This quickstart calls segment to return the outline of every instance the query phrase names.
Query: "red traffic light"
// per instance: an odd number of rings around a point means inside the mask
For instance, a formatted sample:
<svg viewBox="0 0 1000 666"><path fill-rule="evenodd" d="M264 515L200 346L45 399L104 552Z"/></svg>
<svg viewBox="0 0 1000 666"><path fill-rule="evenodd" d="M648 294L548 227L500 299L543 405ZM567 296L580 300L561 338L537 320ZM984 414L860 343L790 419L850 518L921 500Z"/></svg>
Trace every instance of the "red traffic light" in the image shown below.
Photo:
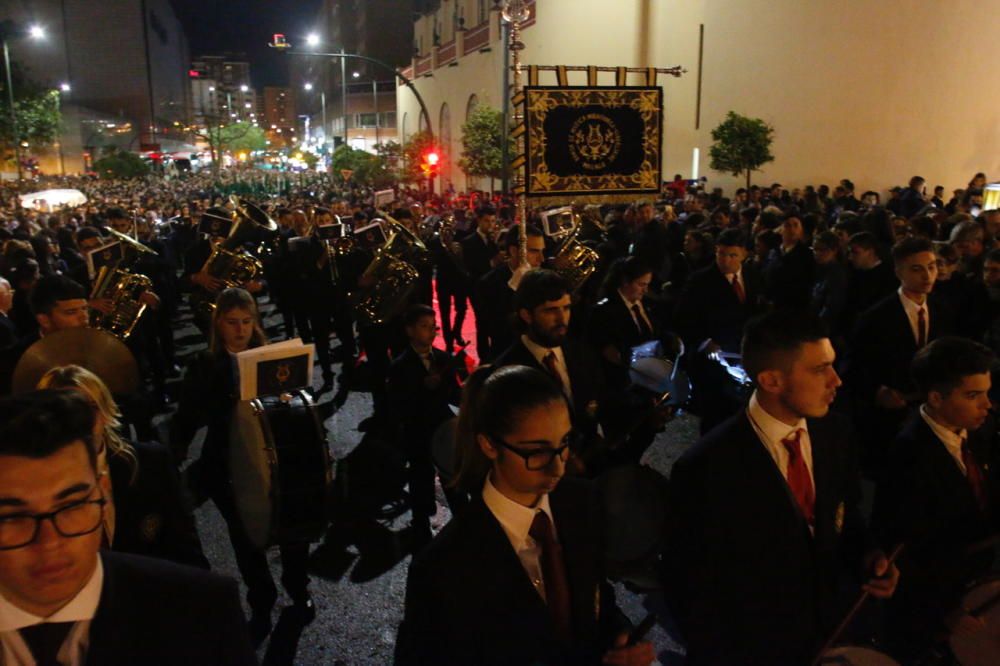
<svg viewBox="0 0 1000 666"><path fill-rule="evenodd" d="M426 163L432 167L438 165L440 158L437 152L431 151L425 157Z"/></svg>

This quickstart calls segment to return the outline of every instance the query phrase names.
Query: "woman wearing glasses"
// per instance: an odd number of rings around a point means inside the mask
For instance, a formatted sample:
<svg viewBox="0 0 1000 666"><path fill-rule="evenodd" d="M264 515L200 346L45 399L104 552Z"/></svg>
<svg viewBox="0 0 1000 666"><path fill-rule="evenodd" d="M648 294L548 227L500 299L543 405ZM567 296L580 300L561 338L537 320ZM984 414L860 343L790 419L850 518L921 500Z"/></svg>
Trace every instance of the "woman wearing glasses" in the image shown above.
<svg viewBox="0 0 1000 666"><path fill-rule="evenodd" d="M647 665L655 656L651 644L627 645L628 622L615 606L613 592L602 574L602 528L599 508L588 482L578 479L563 479L572 438L569 410L563 393L544 372L523 366L509 366L498 369L481 368L467 381L458 430L459 485L470 492L474 502L458 516L412 562L409 573L404 618L397 637L396 664L422 664L612 664Z"/></svg>
<svg viewBox="0 0 1000 666"><path fill-rule="evenodd" d="M93 440L97 451L99 474L110 476L112 492L105 513L104 537L113 550L149 556L207 569L209 565L204 555L192 515L182 496L179 479L168 449L159 443L130 443L121 434L120 411L107 387L101 379L82 366L70 365L50 369L42 378L36 388L67 389L78 391L92 407L95 415Z"/></svg>

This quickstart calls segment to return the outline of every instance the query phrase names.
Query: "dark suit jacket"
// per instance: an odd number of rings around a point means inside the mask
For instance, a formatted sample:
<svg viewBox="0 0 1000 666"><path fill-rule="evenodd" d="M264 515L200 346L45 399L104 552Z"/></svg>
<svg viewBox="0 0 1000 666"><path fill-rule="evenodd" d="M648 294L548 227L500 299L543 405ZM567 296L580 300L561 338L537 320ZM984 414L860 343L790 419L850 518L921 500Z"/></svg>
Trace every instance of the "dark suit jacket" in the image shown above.
<svg viewBox="0 0 1000 666"><path fill-rule="evenodd" d="M803 242L798 242L787 254L779 249L774 251L774 256L766 269L767 297L776 307L800 310L806 310L810 303L812 286L815 280L816 266L811 249Z"/></svg>
<svg viewBox="0 0 1000 666"><path fill-rule="evenodd" d="M572 421L575 429L586 436L596 433L597 424L601 414L601 402L604 392L598 360L591 349L571 339L567 339L562 346L563 353L571 386L573 408ZM523 365L535 368L547 374L548 370L540 364L518 337L514 343L495 360L494 365L498 367L513 365Z"/></svg>
<svg viewBox="0 0 1000 666"><path fill-rule="evenodd" d="M842 329L848 334L852 331L858 316L886 297L895 292L899 286L899 282L893 270L891 263L887 261L883 261L874 268L867 270L851 269L848 284L847 301L842 320Z"/></svg>
<svg viewBox="0 0 1000 666"><path fill-rule="evenodd" d="M615 291L610 296L599 301L592 310L587 331L588 339L602 358L602 365L606 385L613 390L625 389L629 385L628 368L630 354L633 347L658 338L657 318L650 304L644 301L643 306L652 329L648 334L643 334L625 302ZM609 345L619 352L621 364L613 364L603 356L603 350Z"/></svg>
<svg viewBox="0 0 1000 666"><path fill-rule="evenodd" d="M426 444L436 428L444 421L454 416L448 405L459 403L461 389L457 373L456 359L445 351L435 348L431 350L432 362L430 371L426 368L415 350L409 344L392 363L388 372L387 390L391 415L405 440ZM432 371L440 377L440 382L436 388L430 388L425 384Z"/></svg>
<svg viewBox="0 0 1000 666"><path fill-rule="evenodd" d="M90 629L90 645L86 663L93 666L170 665L180 664L217 665L249 665L257 663L248 635L235 581L229 578L159 560L103 551L104 581L98 608Z"/></svg>
<svg viewBox="0 0 1000 666"><path fill-rule="evenodd" d="M864 404L872 404L877 387L884 385L906 394L915 392L910 373L910 364L918 349L905 311L897 293L892 293L860 316L854 329L846 373L848 383L857 400ZM954 332L952 311L934 298L928 298L929 325L927 343Z"/></svg>
<svg viewBox="0 0 1000 666"><path fill-rule="evenodd" d="M476 283L475 289L480 301L488 306L482 312L483 325L487 330L490 340L490 349L485 360L497 356L508 348L516 339L515 324L514 292L508 283L512 276L512 271L506 263L492 269Z"/></svg>
<svg viewBox="0 0 1000 666"><path fill-rule="evenodd" d="M132 443L138 462L134 478L131 466L121 456L109 456L109 463L115 508L115 533L113 547L115 551L171 560L177 563L208 569L209 565L204 555L192 514L183 497L178 473L168 449L160 443Z"/></svg>
<svg viewBox="0 0 1000 666"><path fill-rule="evenodd" d="M731 284L714 263L690 275L678 299L674 319L677 329L689 351L693 352L706 338L712 338L724 351L739 352L744 326L747 320L758 313L761 290L758 275L749 265L743 265L742 276L746 296L744 304L740 304Z"/></svg>
<svg viewBox="0 0 1000 666"><path fill-rule="evenodd" d="M942 617L957 604L965 585L989 571L995 549L989 549L972 556L963 553L968 547L1000 531L1000 444L995 437L996 427L991 418L978 430L969 434L969 446L984 475L990 500L990 511L985 513L978 506L970 485L943 443L917 412L906 423L890 450L891 464L878 485L873 516L880 537L887 547L900 543L907 544L898 562L901 574L898 590L890 605L901 638L910 643L931 637L935 631L943 629Z"/></svg>
<svg viewBox="0 0 1000 666"><path fill-rule="evenodd" d="M614 604L613 592L602 575L602 515L590 484L578 479L563 479L549 497L556 528L563 549L571 595L574 641L571 649L558 644L546 606L527 576L501 525L479 497L445 527L429 546L415 557L409 569L404 616L397 638L395 663L400 666L466 666L539 664L596 665L614 634L627 626Z"/></svg>
<svg viewBox="0 0 1000 666"><path fill-rule="evenodd" d="M498 251L497 245L491 241L485 243L478 232L473 232L460 241L463 257L463 263L472 281L476 281L492 269L491 261Z"/></svg>
<svg viewBox="0 0 1000 666"><path fill-rule="evenodd" d="M756 664L767 665L807 663L839 618L834 602L835 589L845 561L858 567L868 544L866 528L857 505L860 493L849 431L834 415L807 422L813 455L816 498L815 536L811 534L781 474L756 433L743 410L707 434L675 463L670 483L670 514L664 565L664 590L688 644L688 664Z"/></svg>

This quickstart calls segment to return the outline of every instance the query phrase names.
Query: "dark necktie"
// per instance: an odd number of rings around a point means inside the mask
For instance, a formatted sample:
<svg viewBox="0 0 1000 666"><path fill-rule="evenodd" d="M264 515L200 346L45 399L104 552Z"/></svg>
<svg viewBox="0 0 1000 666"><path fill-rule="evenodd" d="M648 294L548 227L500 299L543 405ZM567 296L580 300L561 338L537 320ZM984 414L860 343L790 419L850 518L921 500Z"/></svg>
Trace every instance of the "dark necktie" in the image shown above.
<svg viewBox="0 0 1000 666"><path fill-rule="evenodd" d="M543 363L547 370L557 383L560 389L564 388L562 378L557 367L557 360L554 351L550 351L547 355L543 357Z"/></svg>
<svg viewBox="0 0 1000 666"><path fill-rule="evenodd" d="M972 453L967 440L963 438L961 442L961 454L963 463L966 469L966 477L972 489L974 495L981 510L985 512L988 507L988 499L986 491L985 482L981 470Z"/></svg>
<svg viewBox="0 0 1000 666"><path fill-rule="evenodd" d="M809 525L814 525L814 514L815 494L808 468L801 453L801 436L802 430L800 427L781 441L790 455L787 467L787 481L791 491Z"/></svg>
<svg viewBox="0 0 1000 666"><path fill-rule="evenodd" d="M920 307L918 311L917 324L918 333L917 340L917 346L919 350L927 344L927 333L926 310L924 307Z"/></svg>
<svg viewBox="0 0 1000 666"><path fill-rule="evenodd" d="M743 287L737 275L734 275L732 282L732 286L735 293L740 304L744 304L746 299L746 295Z"/></svg>
<svg viewBox="0 0 1000 666"><path fill-rule="evenodd" d="M43 623L21 628L20 633L25 642L28 646L38 666L60 666L57 656L64 641L75 622L53 622L51 623Z"/></svg>
<svg viewBox="0 0 1000 666"><path fill-rule="evenodd" d="M555 537L550 519L544 511L537 511L528 533L541 548L540 562L544 581L545 597L550 616L560 639L569 644L572 638L571 611L570 596L562 548Z"/></svg>
<svg viewBox="0 0 1000 666"><path fill-rule="evenodd" d="M641 336L644 340L651 337L652 332L644 316L638 303L631 305L631 309Z"/></svg>

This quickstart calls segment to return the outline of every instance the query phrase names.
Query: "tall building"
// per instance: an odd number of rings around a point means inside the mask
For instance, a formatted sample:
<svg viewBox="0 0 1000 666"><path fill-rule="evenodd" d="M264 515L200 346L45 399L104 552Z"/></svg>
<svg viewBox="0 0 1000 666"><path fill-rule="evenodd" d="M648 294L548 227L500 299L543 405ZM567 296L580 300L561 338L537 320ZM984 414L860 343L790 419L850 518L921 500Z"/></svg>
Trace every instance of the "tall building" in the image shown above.
<svg viewBox="0 0 1000 666"><path fill-rule="evenodd" d="M291 138L295 136L296 114L295 96L290 88L266 86L264 90L264 126L272 148L291 145Z"/></svg>
<svg viewBox="0 0 1000 666"><path fill-rule="evenodd" d="M660 77L664 93L663 174L701 175L732 192L741 178L708 169L711 132L730 110L767 121L775 127L774 160L752 175L755 183L779 182L788 187L835 182L848 176L860 189L885 190L918 174L949 189L965 186L975 172L1000 173L1000 154L995 151L1000 88L991 84L982 54L982 37L1000 31L1000 13L983 11L982 4L964 0L949 4L947 11L916 12L910 0L844 1L758 0L715 2L711 0L547 0L529 3L532 17L522 35L524 64L647 68L681 66L688 71L680 78ZM501 109L503 61L498 3L475 0L424 0L413 27L417 54L403 73L412 77L427 106L433 131L446 142L451 157L461 153L460 129L470 109L481 103ZM413 134L420 123L419 105L409 89L398 87L398 120L401 139ZM466 176L449 160L450 171L438 181L468 187ZM569 85L586 85L586 72L569 72ZM541 72L540 85L556 85L555 73ZM614 72L599 74L598 84L614 85ZM632 74L628 83L641 84L641 74Z"/></svg>
<svg viewBox="0 0 1000 666"><path fill-rule="evenodd" d="M193 119L196 124L204 124L208 122L257 121L258 109L257 93L251 84L249 63L242 54L226 54L217 56L201 56L192 61L189 73L192 93Z"/></svg>
<svg viewBox="0 0 1000 666"><path fill-rule="evenodd" d="M0 2L0 19L10 19L19 24L38 24L46 31L46 38L38 43L20 39L11 46L11 59L25 66L31 79L55 88L66 82L71 88L60 100L70 124L63 138L66 171L75 172L83 169L83 152L67 153L67 146L82 146L81 151L92 153L107 144L134 149L158 143L164 151L182 145L184 138L173 123L186 123L190 114L190 90L187 77L189 58L187 39L169 0L34 0L29 3ZM116 128L109 132L99 132L75 123L75 118L111 120L94 126L113 124ZM46 171L58 171L58 167L49 167Z"/></svg>

